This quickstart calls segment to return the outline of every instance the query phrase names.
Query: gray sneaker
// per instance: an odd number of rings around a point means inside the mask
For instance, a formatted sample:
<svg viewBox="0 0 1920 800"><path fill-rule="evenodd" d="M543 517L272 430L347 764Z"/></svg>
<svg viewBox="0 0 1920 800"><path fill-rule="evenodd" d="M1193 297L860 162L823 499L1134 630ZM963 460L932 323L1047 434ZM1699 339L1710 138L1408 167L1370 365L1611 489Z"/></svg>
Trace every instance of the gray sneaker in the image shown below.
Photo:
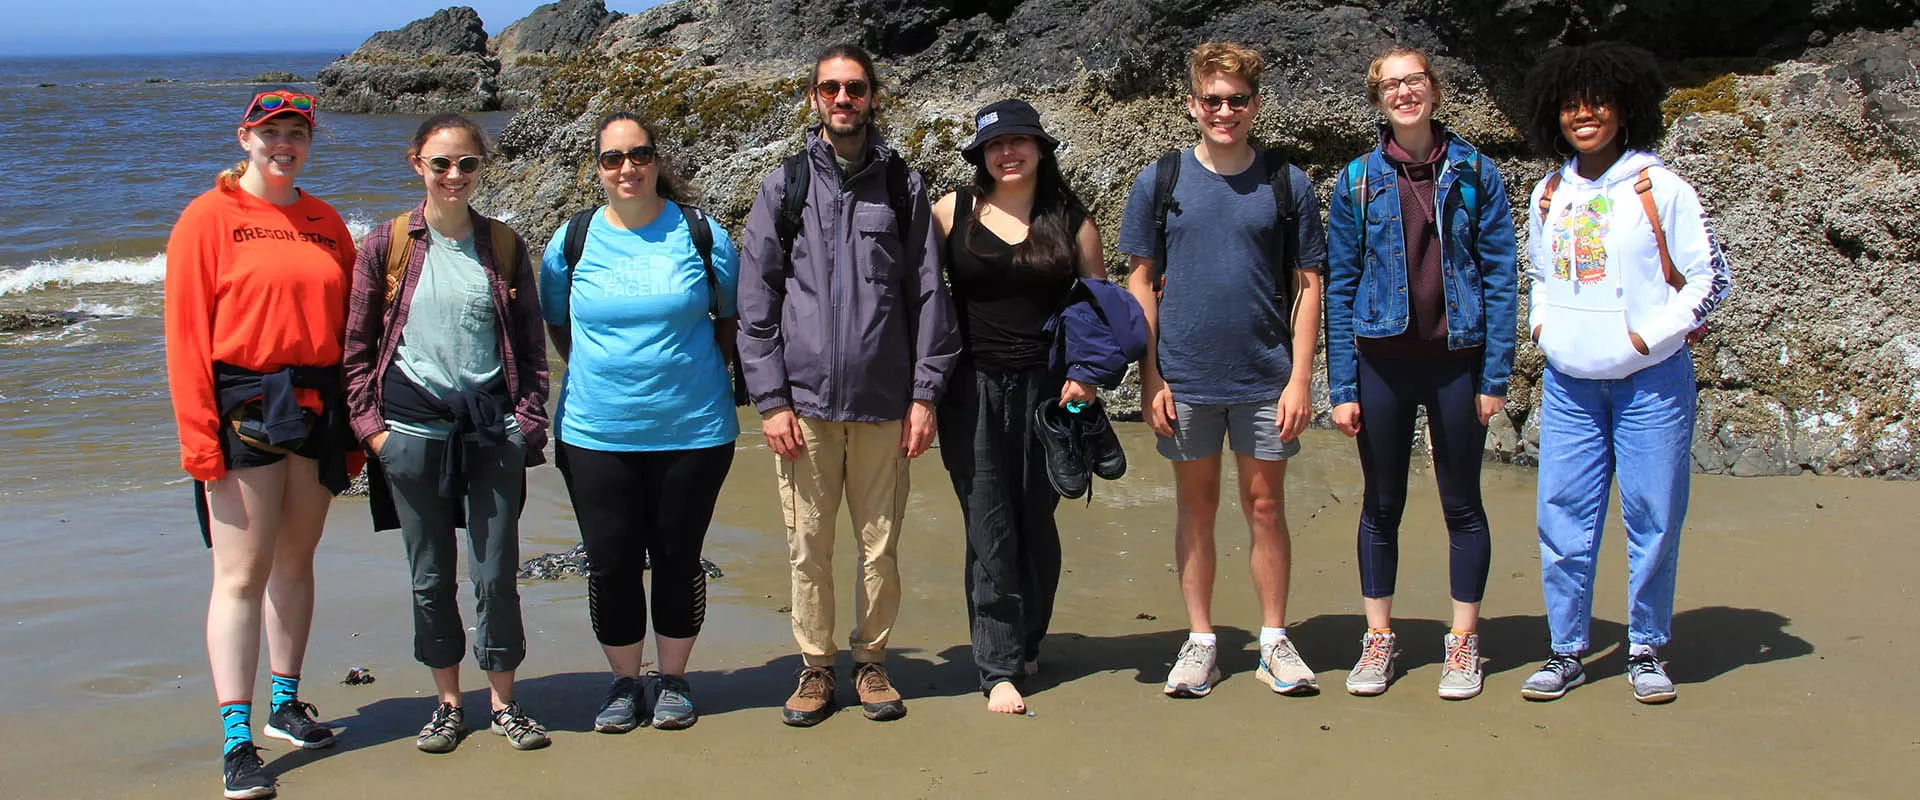
<svg viewBox="0 0 1920 800"><path fill-rule="evenodd" d="M663 730L678 730L690 727L697 721L691 687L684 677L656 673L652 676L654 688L652 727Z"/></svg>
<svg viewBox="0 0 1920 800"><path fill-rule="evenodd" d="M1393 633L1363 633L1362 654L1344 682L1349 693L1358 696L1374 696L1382 694L1386 691L1395 673L1394 660L1397 639Z"/></svg>
<svg viewBox="0 0 1920 800"><path fill-rule="evenodd" d="M1630 656L1628 660L1627 673L1632 683L1635 699L1644 704L1659 704L1673 701L1677 695L1674 684L1665 672L1662 663L1656 654L1650 652L1639 656Z"/></svg>
<svg viewBox="0 0 1920 800"><path fill-rule="evenodd" d="M1439 682L1438 693L1442 699L1461 700L1474 697L1481 693L1483 686L1483 674L1479 651L1479 638L1477 633L1470 633L1462 637L1449 632L1444 638L1445 654L1442 675Z"/></svg>
<svg viewBox="0 0 1920 800"><path fill-rule="evenodd" d="M1217 646L1201 644L1188 639L1183 645L1169 674L1164 687L1164 693L1171 697L1190 698L1204 697L1212 691L1221 674L1217 666Z"/></svg>
<svg viewBox="0 0 1920 800"><path fill-rule="evenodd" d="M622 733L630 731L640 724L643 685L637 678L621 676L615 679L608 692L607 698L594 721L594 731L604 733Z"/></svg>
<svg viewBox="0 0 1920 800"><path fill-rule="evenodd" d="M1585 678L1578 655L1554 653L1524 684L1521 693L1524 699L1542 701L1558 699L1570 689L1583 683Z"/></svg>
<svg viewBox="0 0 1920 800"><path fill-rule="evenodd" d="M1282 637L1272 644L1261 648L1257 677L1277 693L1292 695L1314 694L1318 691L1317 679L1289 638Z"/></svg>

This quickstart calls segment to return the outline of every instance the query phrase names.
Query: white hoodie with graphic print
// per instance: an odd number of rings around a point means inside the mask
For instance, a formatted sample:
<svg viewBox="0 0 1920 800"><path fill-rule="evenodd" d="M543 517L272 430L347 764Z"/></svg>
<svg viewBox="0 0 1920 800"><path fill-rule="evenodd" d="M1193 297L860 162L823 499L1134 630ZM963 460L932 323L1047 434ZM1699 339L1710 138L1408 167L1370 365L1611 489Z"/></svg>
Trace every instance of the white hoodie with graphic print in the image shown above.
<svg viewBox="0 0 1920 800"><path fill-rule="evenodd" d="M1684 340L1730 292L1729 268L1694 188L1663 167L1656 154L1629 150L1596 181L1582 179L1571 159L1560 169L1560 182L1543 219L1538 205L1547 180L1536 183L1529 206L1531 287L1528 331L1537 330L1537 343L1553 368L1573 378L1618 380L1662 362L1684 346ZM1634 187L1642 170L1649 168L1654 202L1660 215L1673 264L1686 283L1677 291L1667 282L1653 230ZM1648 350L1641 354L1633 344L1629 333L1638 333Z"/></svg>

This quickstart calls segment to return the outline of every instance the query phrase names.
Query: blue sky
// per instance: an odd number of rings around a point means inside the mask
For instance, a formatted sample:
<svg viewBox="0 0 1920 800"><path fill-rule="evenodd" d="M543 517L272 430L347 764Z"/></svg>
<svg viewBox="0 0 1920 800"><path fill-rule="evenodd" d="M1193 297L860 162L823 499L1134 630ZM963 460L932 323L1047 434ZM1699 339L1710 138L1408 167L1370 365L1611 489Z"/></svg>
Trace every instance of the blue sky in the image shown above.
<svg viewBox="0 0 1920 800"><path fill-rule="evenodd" d="M495 34L542 4L542 0L251 0L0 0L0 56L161 53L349 51L377 31L392 29L451 5L469 5L479 12L489 34ZM609 8L630 13L658 4L659 0L606 0Z"/></svg>

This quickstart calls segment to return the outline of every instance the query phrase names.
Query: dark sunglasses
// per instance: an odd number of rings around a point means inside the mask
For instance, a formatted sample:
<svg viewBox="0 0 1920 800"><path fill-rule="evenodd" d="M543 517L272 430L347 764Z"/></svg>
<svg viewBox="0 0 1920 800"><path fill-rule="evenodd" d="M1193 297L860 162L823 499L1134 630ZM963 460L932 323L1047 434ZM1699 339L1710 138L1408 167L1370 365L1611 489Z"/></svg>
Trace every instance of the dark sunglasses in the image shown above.
<svg viewBox="0 0 1920 800"><path fill-rule="evenodd" d="M617 150L608 150L601 153L597 156L597 163L601 169L609 171L619 170L629 161L638 166L644 166L653 163L657 152L656 148L650 145L640 145L624 152Z"/></svg>
<svg viewBox="0 0 1920 800"><path fill-rule="evenodd" d="M468 155L457 159L442 155L438 155L422 159L427 167L436 174L444 174L457 166L463 174L475 174L483 166L484 160L479 156Z"/></svg>
<svg viewBox="0 0 1920 800"><path fill-rule="evenodd" d="M1245 110L1251 102L1251 96L1246 94L1235 94L1224 98L1213 95L1198 96L1194 98L1207 113L1217 112L1224 103L1232 111L1236 112Z"/></svg>
<svg viewBox="0 0 1920 800"><path fill-rule="evenodd" d="M849 97L856 100L864 98L869 94L870 86L865 80L852 80L844 82L833 80L823 80L816 84L815 91L822 100L835 100L843 89Z"/></svg>

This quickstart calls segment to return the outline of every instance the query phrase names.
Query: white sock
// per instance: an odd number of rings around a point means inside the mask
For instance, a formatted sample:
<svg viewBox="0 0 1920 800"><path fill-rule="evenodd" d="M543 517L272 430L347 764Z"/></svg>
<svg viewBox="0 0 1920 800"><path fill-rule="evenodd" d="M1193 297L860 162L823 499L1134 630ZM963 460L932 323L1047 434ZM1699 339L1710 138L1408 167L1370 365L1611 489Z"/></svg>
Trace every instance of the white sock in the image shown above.
<svg viewBox="0 0 1920 800"><path fill-rule="evenodd" d="M1267 647L1283 639L1287 638L1287 631L1285 627L1261 627L1259 635L1259 643L1262 648Z"/></svg>
<svg viewBox="0 0 1920 800"><path fill-rule="evenodd" d="M1643 655L1651 655L1655 653L1655 649L1652 645L1630 643L1628 653L1630 657L1635 657Z"/></svg>
<svg viewBox="0 0 1920 800"><path fill-rule="evenodd" d="M1190 632L1188 641L1208 646L1217 646L1217 635L1212 632Z"/></svg>

